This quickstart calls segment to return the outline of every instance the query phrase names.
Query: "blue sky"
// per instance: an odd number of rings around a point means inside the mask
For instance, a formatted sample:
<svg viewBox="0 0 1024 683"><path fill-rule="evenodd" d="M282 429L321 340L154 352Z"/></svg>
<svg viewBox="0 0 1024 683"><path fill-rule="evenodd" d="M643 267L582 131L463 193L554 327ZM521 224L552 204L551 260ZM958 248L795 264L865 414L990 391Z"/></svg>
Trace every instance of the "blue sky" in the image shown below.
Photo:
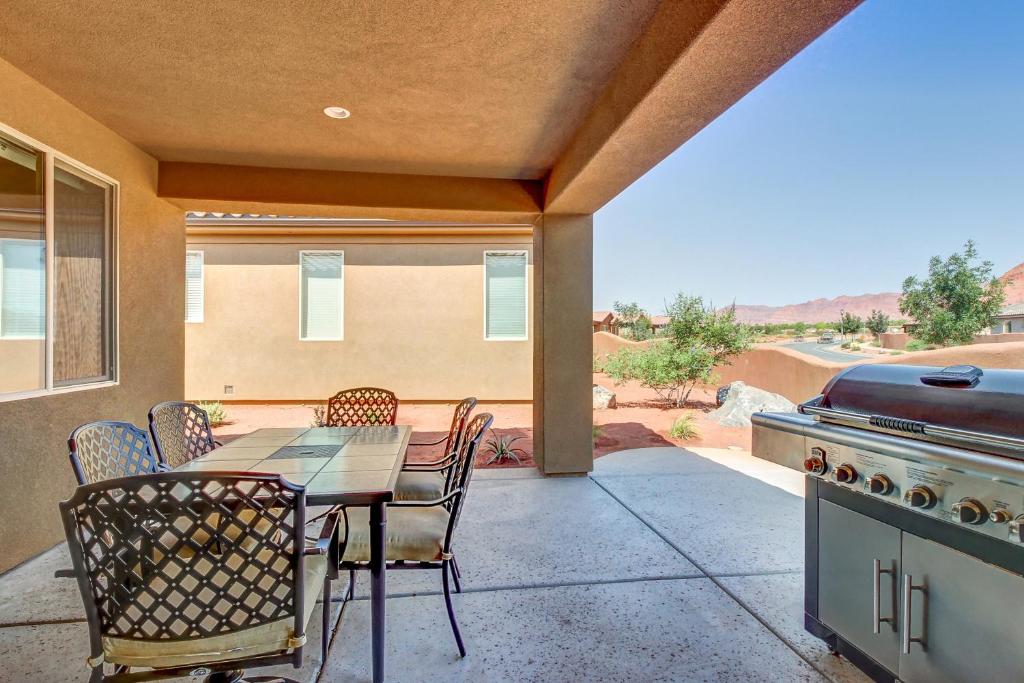
<svg viewBox="0 0 1024 683"><path fill-rule="evenodd" d="M778 305L843 294L896 291L907 274L925 272L930 255L951 253L970 237L999 274L1024 260L1024 1L869 0L596 214L594 244L594 308L607 310L615 300L636 300L656 314L676 291L698 294L720 306L729 303Z"/></svg>

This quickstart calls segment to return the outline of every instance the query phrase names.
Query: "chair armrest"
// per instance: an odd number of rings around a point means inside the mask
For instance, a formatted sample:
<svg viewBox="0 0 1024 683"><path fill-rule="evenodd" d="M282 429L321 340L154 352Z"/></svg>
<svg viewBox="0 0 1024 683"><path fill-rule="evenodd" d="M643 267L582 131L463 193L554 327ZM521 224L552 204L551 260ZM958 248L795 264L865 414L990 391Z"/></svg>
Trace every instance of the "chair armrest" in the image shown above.
<svg viewBox="0 0 1024 683"><path fill-rule="evenodd" d="M77 576L73 569L59 569L54 572L54 578L77 578Z"/></svg>
<svg viewBox="0 0 1024 683"><path fill-rule="evenodd" d="M332 578L336 578L337 566L344 553L344 548L347 544L348 536L348 520L346 508L342 506L338 506L327 513L324 524L316 541L310 546L304 547L303 556L318 555L327 555L331 561L329 563L329 570L332 574ZM344 540L340 541L338 537L339 523L342 516L344 520Z"/></svg>
<svg viewBox="0 0 1024 683"><path fill-rule="evenodd" d="M166 463L160 462L157 466L158 471L164 472L168 472L173 471L172 467Z"/></svg>
<svg viewBox="0 0 1024 683"><path fill-rule="evenodd" d="M436 441L432 442L410 442L408 446L424 446L439 445L447 439L447 436L445 436Z"/></svg>
<svg viewBox="0 0 1024 683"><path fill-rule="evenodd" d="M410 471L417 470L428 470L435 469L439 470L446 469L457 461L457 454L451 453L442 458L436 460L430 461L410 463L406 463L402 469Z"/></svg>
<svg viewBox="0 0 1024 683"><path fill-rule="evenodd" d="M221 441L214 439L212 443L218 447L223 447L224 444Z"/></svg>
<svg viewBox="0 0 1024 683"><path fill-rule="evenodd" d="M455 489L441 498L429 501L400 501L388 503L388 508L423 508L439 506L448 502L461 492L461 489Z"/></svg>

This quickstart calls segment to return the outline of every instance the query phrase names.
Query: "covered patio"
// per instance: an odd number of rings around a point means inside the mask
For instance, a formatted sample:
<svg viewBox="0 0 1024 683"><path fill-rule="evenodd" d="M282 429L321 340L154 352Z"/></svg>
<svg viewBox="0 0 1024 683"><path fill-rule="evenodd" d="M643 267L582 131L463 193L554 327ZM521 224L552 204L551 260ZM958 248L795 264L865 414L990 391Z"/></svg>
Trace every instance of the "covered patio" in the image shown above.
<svg viewBox="0 0 1024 683"><path fill-rule="evenodd" d="M531 276L519 341L532 347L533 470L482 472L469 497L459 541L467 591L456 597L471 657L460 661L443 623L443 602L414 576L389 576L388 680L816 680L850 673L799 630L800 502L775 486L792 475L746 463L769 482L732 471L737 454L656 450L603 458L593 475L592 350L593 214L856 7L860 0L713 0L709 2L515 2L496 10L487 3L290 4L80 3L17 0L0 9L0 147L11 176L0 195L0 237L34 242L19 268L35 278L27 319L33 362L26 363L0 343L0 368L30 370L18 384L0 386L0 657L14 680L79 680L88 648L75 583L51 577L68 566L57 504L77 491L67 456L67 436L81 423L111 419L144 425L149 406L185 397L186 211L373 221L374 231L403 230L511 230L530 241ZM309 680L368 680L365 590L343 609L336 603L340 627L323 668L310 647L302 674ZM67 218L79 208L53 194L63 187L93 189L88 223ZM85 338L95 349L89 371L74 367ZM370 377L388 356L359 361ZM246 328L237 335L267 336L266 328ZM289 319L290 341L306 341ZM456 402L470 393L431 398ZM454 369L437 367L438 381Z"/></svg>
<svg viewBox="0 0 1024 683"><path fill-rule="evenodd" d="M477 473L464 515L458 549L464 577L464 592L455 598L469 655L460 660L451 637L435 575L399 571L389 578L388 681L823 681L860 682L868 679L803 629L803 475L735 450L656 448L615 453L598 460L589 478L547 479L530 470L485 470ZM69 564L64 545L0 578L0 656L12 681L87 681L89 673L80 654L89 649L81 601L73 581L52 578L53 571ZM370 679L369 610L365 583L359 583L354 601L333 603L336 628L326 666L321 667L317 648L310 648L301 672L285 667L276 672L303 681L366 681Z"/></svg>

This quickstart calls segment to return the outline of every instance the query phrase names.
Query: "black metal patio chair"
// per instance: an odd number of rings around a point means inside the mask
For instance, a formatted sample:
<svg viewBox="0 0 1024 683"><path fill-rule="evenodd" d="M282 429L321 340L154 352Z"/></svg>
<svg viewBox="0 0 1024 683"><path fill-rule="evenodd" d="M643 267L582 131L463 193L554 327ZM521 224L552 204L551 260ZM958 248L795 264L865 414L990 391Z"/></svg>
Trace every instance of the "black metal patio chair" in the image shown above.
<svg viewBox="0 0 1024 683"><path fill-rule="evenodd" d="M396 424L398 400L394 393L385 389L370 387L363 387L340 391L328 400L324 426L335 427L368 426L387 426Z"/></svg>
<svg viewBox="0 0 1024 683"><path fill-rule="evenodd" d="M160 458L151 446L148 432L130 423L115 421L95 421L80 426L73 430L68 439L69 457L78 484L83 485L116 478L157 472L162 470Z"/></svg>
<svg viewBox="0 0 1024 683"><path fill-rule="evenodd" d="M454 475L454 487L442 498L430 501L403 501L387 504L387 544L386 551L387 571L402 569L440 569L444 597L451 626L461 656L465 656L466 652L451 600L450 578L455 555L453 547L454 537L473 472L473 464L483 436L493 421L492 415L483 412L471 420L460 448ZM351 572L369 569L370 547L369 513L367 508L353 507L348 510L348 538L340 567ZM349 598L353 595L350 582Z"/></svg>
<svg viewBox="0 0 1024 683"><path fill-rule="evenodd" d="M208 416L205 410L193 403L174 401L168 401L153 406L148 413L149 426L158 455L167 466L173 469L213 450L222 444L214 439Z"/></svg>
<svg viewBox="0 0 1024 683"><path fill-rule="evenodd" d="M243 669L285 664L301 667L307 627L322 585L324 591L322 648L325 656L329 634L331 586L344 545L338 513L331 515L312 546L304 542L306 508L304 487L291 484L278 475L222 472L162 472L103 481L79 487L71 498L59 505L77 581L84 601L90 637L90 683L160 680L188 676L206 676L209 682L241 681ZM222 534L224 518L232 534Z"/></svg>
<svg viewBox="0 0 1024 683"><path fill-rule="evenodd" d="M430 446L444 444L441 457L432 461L417 463L407 463L396 480L395 500L433 500L443 497L450 489L452 482L454 469L459 455L459 446L464 435L469 416L478 401L475 397L469 397L461 401L455 408L449 430L446 436L434 442L410 443L410 446Z"/></svg>

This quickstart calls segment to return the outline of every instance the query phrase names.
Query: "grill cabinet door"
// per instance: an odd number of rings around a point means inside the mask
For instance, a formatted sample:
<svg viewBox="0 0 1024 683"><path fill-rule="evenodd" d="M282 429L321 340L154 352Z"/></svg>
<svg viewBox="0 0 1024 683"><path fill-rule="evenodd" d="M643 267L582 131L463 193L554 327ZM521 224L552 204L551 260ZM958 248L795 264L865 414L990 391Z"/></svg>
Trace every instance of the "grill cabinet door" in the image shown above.
<svg viewBox="0 0 1024 683"><path fill-rule="evenodd" d="M912 590L910 636L924 639L924 646L911 642L909 655L900 655L899 677L906 683L937 683L987 681L1021 681L1024 677L1024 630L1021 626L1024 615L1024 578L933 542L905 533L903 537L903 573L912 577L913 586L924 586L927 592ZM903 622L901 630L909 626Z"/></svg>
<svg viewBox="0 0 1024 683"><path fill-rule="evenodd" d="M898 562L900 555L900 529L820 499L819 504L819 620L842 637L895 674L899 661L899 641L896 625ZM874 579L874 562L879 559L880 569L890 571L879 575L879 616L895 620L881 623L878 635L873 632L875 606Z"/></svg>

